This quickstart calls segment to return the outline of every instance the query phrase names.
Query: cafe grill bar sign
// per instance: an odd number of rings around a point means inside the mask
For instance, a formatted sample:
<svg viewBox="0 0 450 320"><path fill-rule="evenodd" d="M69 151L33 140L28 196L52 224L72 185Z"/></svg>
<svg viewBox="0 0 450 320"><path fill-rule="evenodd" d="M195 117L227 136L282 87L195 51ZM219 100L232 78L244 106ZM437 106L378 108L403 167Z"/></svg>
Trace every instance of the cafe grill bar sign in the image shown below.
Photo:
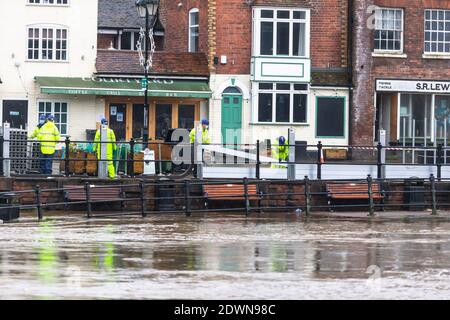
<svg viewBox="0 0 450 320"><path fill-rule="evenodd" d="M376 79L376 90L380 92L384 91L391 92L404 92L427 93L446 93L450 94L450 81L440 81L418 80L400 80L380 79Z"/></svg>

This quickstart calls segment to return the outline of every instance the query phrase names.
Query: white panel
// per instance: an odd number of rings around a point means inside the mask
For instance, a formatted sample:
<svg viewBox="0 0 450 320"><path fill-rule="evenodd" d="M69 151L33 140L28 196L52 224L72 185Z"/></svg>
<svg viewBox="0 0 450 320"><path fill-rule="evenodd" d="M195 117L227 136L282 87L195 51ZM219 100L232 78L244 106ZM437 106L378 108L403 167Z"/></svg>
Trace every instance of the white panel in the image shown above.
<svg viewBox="0 0 450 320"><path fill-rule="evenodd" d="M430 174L434 174L436 176L437 171L435 166L417 166L395 165L386 165L385 168L386 178L399 178L406 179L404 178L416 177L426 179L430 177Z"/></svg>
<svg viewBox="0 0 450 320"><path fill-rule="evenodd" d="M255 57L252 60L254 70L253 75L253 81L270 81L311 82L311 71L310 73L311 64L310 59L302 58L295 58L289 57L285 58Z"/></svg>
<svg viewBox="0 0 450 320"><path fill-rule="evenodd" d="M375 179L377 175L377 169L376 165L328 165L324 164L322 167L322 179L366 179L369 173Z"/></svg>

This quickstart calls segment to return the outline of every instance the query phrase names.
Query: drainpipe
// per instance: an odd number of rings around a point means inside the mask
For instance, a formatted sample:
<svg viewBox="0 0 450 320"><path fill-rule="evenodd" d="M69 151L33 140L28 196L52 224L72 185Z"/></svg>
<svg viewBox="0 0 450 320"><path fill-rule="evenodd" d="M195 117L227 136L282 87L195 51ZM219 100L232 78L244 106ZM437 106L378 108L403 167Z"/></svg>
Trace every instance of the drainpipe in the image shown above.
<svg viewBox="0 0 450 320"><path fill-rule="evenodd" d="M348 0L348 41L348 58L349 90L349 106L348 115L349 119L348 124L349 122L348 132L349 140L348 144L352 146L352 128L353 122L352 118L353 100L353 89L354 85L353 80L353 0Z"/></svg>

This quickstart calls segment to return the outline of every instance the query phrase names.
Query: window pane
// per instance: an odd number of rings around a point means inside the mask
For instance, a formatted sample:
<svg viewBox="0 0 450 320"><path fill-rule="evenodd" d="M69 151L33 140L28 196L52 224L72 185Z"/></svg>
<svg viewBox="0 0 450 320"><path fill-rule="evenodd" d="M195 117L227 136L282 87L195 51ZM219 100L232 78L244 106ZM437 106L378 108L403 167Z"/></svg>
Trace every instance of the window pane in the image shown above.
<svg viewBox="0 0 450 320"><path fill-rule="evenodd" d="M273 18L273 10L261 10L261 17L264 18Z"/></svg>
<svg viewBox="0 0 450 320"><path fill-rule="evenodd" d="M294 84L294 90L300 91L304 91L308 90L308 85L306 84Z"/></svg>
<svg viewBox="0 0 450 320"><path fill-rule="evenodd" d="M261 93L259 94L258 113L258 121L261 122L272 122L272 115L273 111L272 104L272 94L268 93Z"/></svg>
<svg viewBox="0 0 450 320"><path fill-rule="evenodd" d="M304 56L306 55L305 42L306 44L305 29L305 23L294 23L293 26L293 55L296 56Z"/></svg>
<svg viewBox="0 0 450 320"><path fill-rule="evenodd" d="M131 50L132 46L131 45L131 33L129 32L123 32L121 36L121 49L124 50Z"/></svg>
<svg viewBox="0 0 450 320"><path fill-rule="evenodd" d="M289 23L282 22L278 22L277 25L277 54L282 55L288 55L289 53Z"/></svg>
<svg viewBox="0 0 450 320"><path fill-rule="evenodd" d="M290 86L292 86L288 83L277 83L276 85L276 89L279 90L290 90Z"/></svg>
<svg viewBox="0 0 450 320"><path fill-rule="evenodd" d="M293 112L293 121L295 122L299 122L303 123L306 122L307 99L307 95L303 94L302 95L296 94L294 95Z"/></svg>
<svg viewBox="0 0 450 320"><path fill-rule="evenodd" d="M294 11L293 16L294 19L306 19L306 13L303 11Z"/></svg>
<svg viewBox="0 0 450 320"><path fill-rule="evenodd" d="M290 114L289 110L290 108L290 95L288 94L277 94L276 97L276 122L289 122Z"/></svg>
<svg viewBox="0 0 450 320"><path fill-rule="evenodd" d="M259 89L266 90L272 90L273 88L273 84L271 83L259 83Z"/></svg>
<svg viewBox="0 0 450 320"><path fill-rule="evenodd" d="M278 12L277 10L277 18L280 19L289 19L290 17L290 11L284 10L283 11L279 10Z"/></svg>
<svg viewBox="0 0 450 320"><path fill-rule="evenodd" d="M179 105L178 110L178 128L182 128L190 130L195 127L194 126L195 106L196 105Z"/></svg>
<svg viewBox="0 0 450 320"><path fill-rule="evenodd" d="M260 54L265 55L273 55L273 23L271 22L261 22L261 27L260 50Z"/></svg>

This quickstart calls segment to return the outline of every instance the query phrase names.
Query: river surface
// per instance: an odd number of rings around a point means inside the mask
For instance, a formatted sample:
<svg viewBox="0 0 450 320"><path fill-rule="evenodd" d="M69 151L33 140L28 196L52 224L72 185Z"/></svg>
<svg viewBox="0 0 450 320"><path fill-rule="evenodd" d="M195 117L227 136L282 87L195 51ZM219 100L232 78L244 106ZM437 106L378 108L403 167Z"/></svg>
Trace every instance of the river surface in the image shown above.
<svg viewBox="0 0 450 320"><path fill-rule="evenodd" d="M450 222L426 221L402 222L389 221L379 222L324 219L307 220L294 214L246 218L242 215L205 215L188 218L178 215L161 215L142 218L123 217L86 219L79 215L48 215L45 221L37 222L35 217L24 217L18 222L0 224L0 299L228 299L450 299Z"/></svg>

